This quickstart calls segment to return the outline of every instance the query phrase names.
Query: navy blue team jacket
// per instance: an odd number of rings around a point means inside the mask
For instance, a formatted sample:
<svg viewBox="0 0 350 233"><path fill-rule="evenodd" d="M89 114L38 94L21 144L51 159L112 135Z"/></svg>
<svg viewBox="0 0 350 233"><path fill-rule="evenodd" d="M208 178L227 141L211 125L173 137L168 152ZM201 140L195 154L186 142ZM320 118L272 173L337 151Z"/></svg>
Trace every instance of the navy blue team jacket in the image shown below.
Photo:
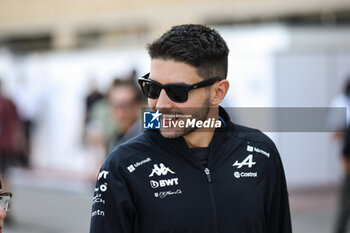
<svg viewBox="0 0 350 233"><path fill-rule="evenodd" d="M188 147L183 138L169 139L162 137L158 130L148 130L137 137L119 146L109 155L101 169L98 178L93 199L90 233L288 233L292 232L288 196L284 172L279 154L273 142L265 135L257 130L233 124L224 109L220 107L220 115L226 122L226 126L216 130L209 148L209 156L208 167L203 167L199 161Z"/></svg>

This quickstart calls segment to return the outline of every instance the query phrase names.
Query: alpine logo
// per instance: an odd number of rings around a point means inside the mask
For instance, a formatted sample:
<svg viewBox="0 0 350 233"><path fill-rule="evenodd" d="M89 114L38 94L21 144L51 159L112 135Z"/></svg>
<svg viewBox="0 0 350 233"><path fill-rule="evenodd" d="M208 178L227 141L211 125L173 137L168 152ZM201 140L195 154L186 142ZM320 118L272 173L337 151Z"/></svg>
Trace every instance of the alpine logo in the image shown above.
<svg viewBox="0 0 350 233"><path fill-rule="evenodd" d="M160 163L159 166L156 164L154 164L154 167L150 175L149 176L149 177L153 177L155 173L158 176L165 175L169 174L167 173L175 174L175 172L173 172L170 168L166 167L165 166L163 163Z"/></svg>
<svg viewBox="0 0 350 233"><path fill-rule="evenodd" d="M249 167L249 168L253 168L251 167L257 163L253 161L253 154L251 154L247 156L241 163L239 161L238 163L238 159L233 165L234 167L237 166L237 168L241 168L245 165Z"/></svg>
<svg viewBox="0 0 350 233"><path fill-rule="evenodd" d="M151 180L150 181L151 187L155 189L155 188L162 187L173 186L178 185L178 178L174 178L170 179L166 179L157 181Z"/></svg>

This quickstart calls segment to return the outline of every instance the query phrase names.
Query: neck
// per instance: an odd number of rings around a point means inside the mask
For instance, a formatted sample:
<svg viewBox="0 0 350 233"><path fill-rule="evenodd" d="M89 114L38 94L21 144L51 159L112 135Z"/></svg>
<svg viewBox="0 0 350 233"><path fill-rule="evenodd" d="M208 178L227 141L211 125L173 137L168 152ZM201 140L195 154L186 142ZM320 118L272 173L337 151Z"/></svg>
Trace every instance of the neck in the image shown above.
<svg viewBox="0 0 350 233"><path fill-rule="evenodd" d="M215 130L215 128L209 128L202 129L204 128L200 129L197 129L193 132L187 135L183 136L183 137L189 148L202 147L209 147L210 144L212 140ZM210 108L207 118L207 119L212 118L218 119L218 108Z"/></svg>

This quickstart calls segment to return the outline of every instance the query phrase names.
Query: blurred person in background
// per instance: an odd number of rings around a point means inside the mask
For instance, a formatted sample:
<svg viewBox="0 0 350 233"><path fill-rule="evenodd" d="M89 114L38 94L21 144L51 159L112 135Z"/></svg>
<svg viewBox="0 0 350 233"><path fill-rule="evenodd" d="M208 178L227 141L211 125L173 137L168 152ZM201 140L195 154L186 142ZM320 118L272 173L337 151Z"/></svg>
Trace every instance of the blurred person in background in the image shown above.
<svg viewBox="0 0 350 233"><path fill-rule="evenodd" d="M0 172L3 176L4 180L4 185L8 190L7 174L9 166L18 160L19 155L22 150L23 140L23 136L21 123L19 117L16 106L13 101L5 96L2 89L2 84L0 80Z"/></svg>
<svg viewBox="0 0 350 233"><path fill-rule="evenodd" d="M350 213L350 76L345 85L344 92L336 96L332 102L331 107L345 107L347 115L346 121L346 125L342 125L341 121L336 122L337 119L330 119L332 127L336 132L334 135L336 139L343 140L342 161L344 169L344 175L343 180L340 191L338 208L338 212L336 218L335 228L334 233L346 233L347 226L349 221Z"/></svg>
<svg viewBox="0 0 350 233"><path fill-rule="evenodd" d="M118 126L117 130L112 137L108 145L109 153L118 145L138 135L142 132L142 127L140 119L142 106L144 102L144 98L140 89L136 84L133 75L129 79L115 79L109 91L108 96L108 100L110 107L111 114L112 118L117 126Z"/></svg>
<svg viewBox="0 0 350 233"><path fill-rule="evenodd" d="M2 233L3 225L6 215L6 211L8 211L11 207L11 203L12 193L8 192L3 192L2 189L2 185L1 176L0 179L0 233Z"/></svg>
<svg viewBox="0 0 350 233"><path fill-rule="evenodd" d="M96 97L91 105L89 111L88 121L86 127L86 138L89 150L93 160L94 168L92 167L94 180L96 178L95 174L102 164L108 151L109 153L113 148L129 139L134 137L141 133L141 123L139 119L141 115L141 107L144 102L144 98L139 87L135 84L136 74L135 70L132 70L131 74L126 76L126 77L114 79L106 95L97 98L98 94L90 95Z"/></svg>
<svg viewBox="0 0 350 233"><path fill-rule="evenodd" d="M97 81L95 78L90 78L88 83L89 87L88 94L85 100L85 121L86 123L90 121L92 116L92 110L95 105L104 99L104 95L98 90Z"/></svg>
<svg viewBox="0 0 350 233"><path fill-rule="evenodd" d="M108 102L106 95L98 90L98 84L96 78L90 78L88 81L88 94L85 99L84 138L83 136L85 146L88 151L88 160L90 160L91 168L91 176L90 176L92 183L96 178L98 170L106 156L108 145L109 140L111 136L115 130L115 126L110 115Z"/></svg>
<svg viewBox="0 0 350 233"><path fill-rule="evenodd" d="M33 134L37 121L38 114L40 107L40 92L38 88L25 76L21 76L17 81L16 90L16 95L13 96L13 100L17 106L19 118L21 122L23 129L23 143L21 152L19 155L19 161L21 166L28 168L30 165L31 144L32 142Z"/></svg>

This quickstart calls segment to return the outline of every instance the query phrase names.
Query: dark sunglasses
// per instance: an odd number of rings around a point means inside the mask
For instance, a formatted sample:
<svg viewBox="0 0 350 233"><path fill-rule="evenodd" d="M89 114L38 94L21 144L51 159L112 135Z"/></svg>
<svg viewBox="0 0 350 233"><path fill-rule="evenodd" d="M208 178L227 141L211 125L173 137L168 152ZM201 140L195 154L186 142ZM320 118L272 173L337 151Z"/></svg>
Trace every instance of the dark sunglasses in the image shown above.
<svg viewBox="0 0 350 233"><path fill-rule="evenodd" d="M222 80L222 78L216 78L218 77L207 79L205 80L191 85L179 83L175 84L169 84L163 85L153 80L149 79L148 78L150 73L147 74L139 78L138 81L145 96L152 99L156 99L159 98L160 93L162 89L164 89L167 95L172 101L180 103L186 102L188 98L188 93L191 89L192 90L212 85L216 82Z"/></svg>

